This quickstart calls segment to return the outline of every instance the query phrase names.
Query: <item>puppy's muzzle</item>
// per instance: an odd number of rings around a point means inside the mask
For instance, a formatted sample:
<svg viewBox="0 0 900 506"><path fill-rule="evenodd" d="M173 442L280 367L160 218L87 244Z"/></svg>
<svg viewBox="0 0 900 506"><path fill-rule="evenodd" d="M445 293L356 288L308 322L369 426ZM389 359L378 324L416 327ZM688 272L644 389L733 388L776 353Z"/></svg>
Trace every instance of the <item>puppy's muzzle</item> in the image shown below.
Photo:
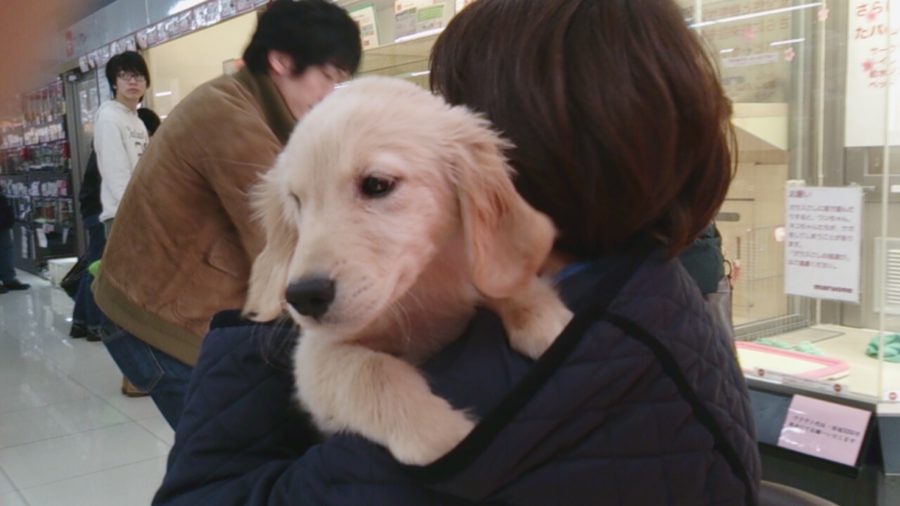
<svg viewBox="0 0 900 506"><path fill-rule="evenodd" d="M318 319L327 312L335 296L335 283L331 278L318 277L306 277L290 284L286 291L286 301L302 315Z"/></svg>

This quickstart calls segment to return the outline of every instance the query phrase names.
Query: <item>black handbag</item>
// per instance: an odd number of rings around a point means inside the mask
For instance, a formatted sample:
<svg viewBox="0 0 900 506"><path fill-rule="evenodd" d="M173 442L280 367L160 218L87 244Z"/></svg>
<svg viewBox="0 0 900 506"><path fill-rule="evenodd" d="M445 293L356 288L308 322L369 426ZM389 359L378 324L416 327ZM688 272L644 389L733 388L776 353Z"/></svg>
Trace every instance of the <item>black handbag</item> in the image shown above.
<svg viewBox="0 0 900 506"><path fill-rule="evenodd" d="M87 275L87 269L91 262L86 254L79 257L76 263L63 278L60 282L60 286L73 300L76 296L82 276Z"/></svg>

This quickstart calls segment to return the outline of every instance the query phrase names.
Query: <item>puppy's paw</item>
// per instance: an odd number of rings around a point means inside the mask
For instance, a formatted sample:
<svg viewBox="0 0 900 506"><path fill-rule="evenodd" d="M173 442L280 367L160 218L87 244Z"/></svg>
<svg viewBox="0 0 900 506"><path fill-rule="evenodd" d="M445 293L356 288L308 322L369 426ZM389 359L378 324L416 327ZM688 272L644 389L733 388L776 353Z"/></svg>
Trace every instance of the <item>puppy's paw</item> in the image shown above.
<svg viewBox="0 0 900 506"><path fill-rule="evenodd" d="M410 465L427 465L445 455L458 445L472 430L476 423L472 420L462 411L452 410L448 416L444 416L437 420L429 426L418 426L411 430L402 433L398 433L388 445L388 449L399 462Z"/></svg>
<svg viewBox="0 0 900 506"><path fill-rule="evenodd" d="M508 328L509 339L512 347L521 353L535 359L541 356L552 344L572 318L572 313L561 304L557 307L548 307L537 310L529 311L526 318L521 318L522 325Z"/></svg>
<svg viewBox="0 0 900 506"><path fill-rule="evenodd" d="M268 322L276 319L283 314L283 303L278 297L272 294L252 294L251 292L242 310L242 316L247 319L257 322Z"/></svg>
<svg viewBox="0 0 900 506"><path fill-rule="evenodd" d="M521 353L535 359L541 356L552 344L572 318L572 314L559 298L554 289L547 283L535 278L526 291L512 298L492 301L492 306L502 319L512 347Z"/></svg>

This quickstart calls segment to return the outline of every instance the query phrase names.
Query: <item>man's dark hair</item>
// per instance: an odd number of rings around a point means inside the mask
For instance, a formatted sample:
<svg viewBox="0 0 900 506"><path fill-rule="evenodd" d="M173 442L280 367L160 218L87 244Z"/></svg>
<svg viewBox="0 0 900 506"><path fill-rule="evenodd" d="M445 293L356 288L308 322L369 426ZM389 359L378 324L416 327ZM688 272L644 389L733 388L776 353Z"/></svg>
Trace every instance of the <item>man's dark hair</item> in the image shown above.
<svg viewBox="0 0 900 506"><path fill-rule="evenodd" d="M677 6L670 0L479 0L466 7L453 19L434 45L431 58L431 87L451 103L465 105L484 114L515 147L507 153L516 173L515 186L528 202L551 217L559 230L556 249L575 258L589 258L620 249L635 237L648 233L665 240L672 256L686 248L711 221L723 201L733 175L731 105L720 84L716 69L697 36L688 28Z"/></svg>
<svg viewBox="0 0 900 506"><path fill-rule="evenodd" d="M141 107L136 111L138 116L144 124L150 136L154 135L161 123L161 120L157 114L151 109L145 107Z"/></svg>
<svg viewBox="0 0 900 506"><path fill-rule="evenodd" d="M293 73L298 76L309 66L330 64L351 74L356 73L361 57L361 43L358 26L343 8L324 0L277 0L259 17L257 28L242 56L247 68L254 74L264 74L268 72L268 54L272 49L289 54L293 62Z"/></svg>
<svg viewBox="0 0 900 506"><path fill-rule="evenodd" d="M131 72L142 76L146 79L146 83L149 88L150 84L150 78L148 68L144 59L140 54L134 51L126 51L112 57L108 62L105 69L106 77L112 93L113 97L117 96L115 87L117 77L120 72Z"/></svg>

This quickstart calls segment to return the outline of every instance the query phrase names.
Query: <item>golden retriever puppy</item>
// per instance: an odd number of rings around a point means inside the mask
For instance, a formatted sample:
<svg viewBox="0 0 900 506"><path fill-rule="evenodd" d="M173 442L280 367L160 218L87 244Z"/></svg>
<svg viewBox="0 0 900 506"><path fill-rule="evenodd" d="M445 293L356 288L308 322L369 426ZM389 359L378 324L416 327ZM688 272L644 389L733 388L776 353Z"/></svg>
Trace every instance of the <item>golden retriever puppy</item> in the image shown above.
<svg viewBox="0 0 900 506"><path fill-rule="evenodd" d="M328 432L353 431L386 446L399 462L426 465L449 451L473 429L474 419L433 394L416 366L460 334L478 304L485 304L501 316L514 349L536 358L548 348L572 316L548 283L537 276L556 235L550 220L529 206L515 191L502 150L508 147L484 119L461 107L449 107L443 100L406 81L382 77L361 78L332 93L301 121L272 169L251 196L267 235L267 246L254 262L244 314L257 321L268 321L287 311L303 330L294 358L298 397L320 427Z"/></svg>

